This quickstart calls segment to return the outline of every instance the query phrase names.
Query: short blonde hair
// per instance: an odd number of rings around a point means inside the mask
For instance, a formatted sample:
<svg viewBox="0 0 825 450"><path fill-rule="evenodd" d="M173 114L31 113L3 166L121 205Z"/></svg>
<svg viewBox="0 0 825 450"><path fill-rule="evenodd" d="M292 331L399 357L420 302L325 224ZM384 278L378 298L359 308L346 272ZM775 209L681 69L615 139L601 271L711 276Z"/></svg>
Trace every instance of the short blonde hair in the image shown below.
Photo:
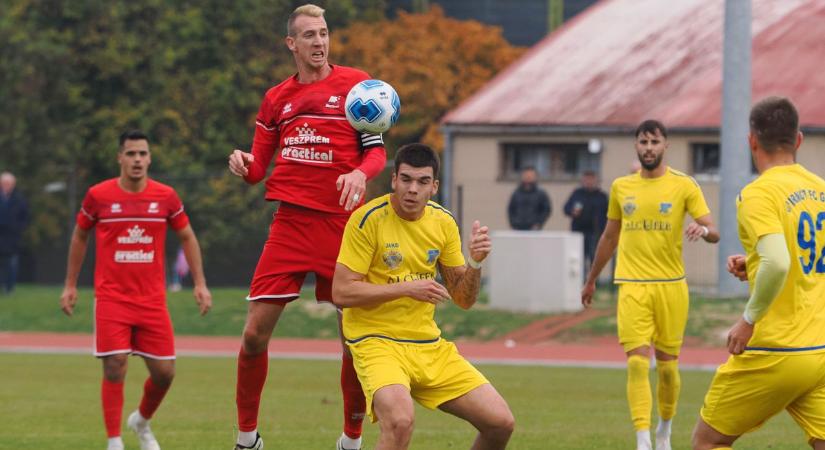
<svg viewBox="0 0 825 450"><path fill-rule="evenodd" d="M295 9L290 15L288 19L287 28L287 36L295 36L296 33L293 27L295 19L299 16L303 15L313 17L323 17L325 10L317 5L311 4L305 4Z"/></svg>

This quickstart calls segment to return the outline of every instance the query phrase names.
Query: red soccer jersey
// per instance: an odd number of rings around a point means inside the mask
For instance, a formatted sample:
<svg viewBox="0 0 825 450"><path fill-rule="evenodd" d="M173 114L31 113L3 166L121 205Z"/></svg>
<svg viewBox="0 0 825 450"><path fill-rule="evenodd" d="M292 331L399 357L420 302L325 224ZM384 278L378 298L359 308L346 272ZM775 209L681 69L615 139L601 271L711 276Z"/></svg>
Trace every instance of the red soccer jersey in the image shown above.
<svg viewBox="0 0 825 450"><path fill-rule="evenodd" d="M362 134L353 129L345 117L344 103L349 90L357 83L369 78L367 73L353 68L331 65L332 71L324 80L306 84L299 83L296 75L269 90L264 97L256 121L256 129L252 149L254 160L245 179L250 183L256 183L263 179L274 154L276 158L275 168L266 183L266 199L282 201L329 213L350 214L339 204L340 192L335 188L338 176L352 171L360 165L366 152L373 149L384 152L381 135Z"/></svg>
<svg viewBox="0 0 825 450"><path fill-rule="evenodd" d="M150 179L145 189L139 193L128 192L120 188L117 177L97 184L88 190L77 218L77 225L84 229L96 228L95 294L97 301L115 300L142 303L165 301L165 239L168 222L176 231L184 228L189 222L181 201L173 188Z"/></svg>

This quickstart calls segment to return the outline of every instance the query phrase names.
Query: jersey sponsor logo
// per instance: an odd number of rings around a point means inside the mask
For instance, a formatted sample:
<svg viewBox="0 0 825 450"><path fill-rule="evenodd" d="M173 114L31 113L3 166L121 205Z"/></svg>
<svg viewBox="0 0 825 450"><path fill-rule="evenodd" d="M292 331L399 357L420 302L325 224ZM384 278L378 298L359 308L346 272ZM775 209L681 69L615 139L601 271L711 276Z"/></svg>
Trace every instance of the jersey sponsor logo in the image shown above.
<svg viewBox="0 0 825 450"><path fill-rule="evenodd" d="M316 134L316 129L312 128L305 122L303 126L296 127L297 136L288 136L284 138L284 146L291 146L309 144L328 144L331 142L330 138Z"/></svg>
<svg viewBox="0 0 825 450"><path fill-rule="evenodd" d="M387 284L391 284L395 283L415 281L420 280L435 279L435 272L413 272L400 275L390 275L387 280Z"/></svg>
<svg viewBox="0 0 825 450"><path fill-rule="evenodd" d="M671 213L672 209L672 203L668 202L661 202L660 205L659 212L663 215L667 215Z"/></svg>
<svg viewBox="0 0 825 450"><path fill-rule="evenodd" d="M114 261L118 263L152 263L154 259L154 250L148 252L141 250L134 251L116 251L114 255Z"/></svg>
<svg viewBox="0 0 825 450"><path fill-rule="evenodd" d="M112 203L111 208L111 213L120 213L122 212L122 208L120 204L121 203Z"/></svg>
<svg viewBox="0 0 825 450"><path fill-rule="evenodd" d="M282 114L285 114L291 112L292 108L292 104L288 102L288 103L285 104L282 110Z"/></svg>
<svg viewBox="0 0 825 450"><path fill-rule="evenodd" d="M436 249L430 249L428 250L427 251L427 264L434 264L440 254L440 250Z"/></svg>
<svg viewBox="0 0 825 450"><path fill-rule="evenodd" d="M331 96L330 96L325 106L326 108L339 109L340 107L340 101L341 97L339 96L333 95Z"/></svg>
<svg viewBox="0 0 825 450"><path fill-rule="evenodd" d="M388 250L383 253L382 258L383 261L388 268L392 270L400 266L403 260L403 257L400 251L394 250Z"/></svg>
<svg viewBox="0 0 825 450"><path fill-rule="evenodd" d="M159 211L159 206L158 202L150 202L147 213L158 213Z"/></svg>
<svg viewBox="0 0 825 450"><path fill-rule="evenodd" d="M316 151L313 146L308 149L297 147L285 147L282 151L281 156L285 159L303 162L330 164L333 162L333 150L321 151Z"/></svg>
<svg viewBox="0 0 825 450"><path fill-rule="evenodd" d="M116 241L120 244L150 244L154 241L152 236L144 236L145 230L136 225L131 228L127 229L128 236L119 236Z"/></svg>
<svg viewBox="0 0 825 450"><path fill-rule="evenodd" d="M672 230L672 226L671 223L661 220L649 220L630 221L625 221L623 229L625 231L661 231L668 232Z"/></svg>

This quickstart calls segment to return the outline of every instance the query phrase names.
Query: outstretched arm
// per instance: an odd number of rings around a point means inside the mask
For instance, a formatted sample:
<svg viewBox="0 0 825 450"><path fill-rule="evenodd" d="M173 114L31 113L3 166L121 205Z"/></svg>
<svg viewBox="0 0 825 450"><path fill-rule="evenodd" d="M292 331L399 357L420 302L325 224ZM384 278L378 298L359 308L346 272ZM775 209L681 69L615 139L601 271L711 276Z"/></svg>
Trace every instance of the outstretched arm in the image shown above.
<svg viewBox="0 0 825 450"><path fill-rule="evenodd" d="M612 219L608 219L605 229L598 243L591 269L589 273L581 294L582 303L587 309L592 303L592 298L595 291L595 283L602 270L612 257L617 247L621 230L621 221Z"/></svg>
<svg viewBox="0 0 825 450"><path fill-rule="evenodd" d="M191 225L186 225L185 227L177 231L186 260L189 265L194 285L193 294L198 305L201 315L205 315L211 308L212 304L212 295L207 287L202 262L202 256L198 241Z"/></svg>
<svg viewBox="0 0 825 450"><path fill-rule="evenodd" d="M60 305L63 312L69 316L73 316L73 309L77 300L77 281L87 249L88 243L89 230L75 226L72 236L69 249L66 277L64 283L64 288L61 294L60 301Z"/></svg>

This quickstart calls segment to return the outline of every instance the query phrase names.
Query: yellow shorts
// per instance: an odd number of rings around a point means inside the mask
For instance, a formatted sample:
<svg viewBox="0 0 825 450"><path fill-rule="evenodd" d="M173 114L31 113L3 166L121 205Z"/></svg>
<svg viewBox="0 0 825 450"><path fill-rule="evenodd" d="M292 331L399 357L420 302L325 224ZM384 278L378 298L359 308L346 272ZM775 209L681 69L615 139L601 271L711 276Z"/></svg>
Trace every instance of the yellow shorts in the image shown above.
<svg viewBox="0 0 825 450"><path fill-rule="evenodd" d="M708 391L700 415L705 422L720 433L733 436L738 436L760 427L766 420L785 409L805 432L809 442L813 439L825 439L825 353L794 355L746 354L731 356L726 363L719 367Z"/></svg>
<svg viewBox="0 0 825 450"><path fill-rule="evenodd" d="M403 385L410 390L412 398L427 408L434 409L443 403L461 396L489 382L480 372L461 356L453 343L442 339L434 343L402 343L380 338L369 338L354 344L348 344L353 356L354 365L366 397L367 413L374 423L377 419L373 412L372 403L375 392L383 387L395 384Z"/></svg>
<svg viewBox="0 0 825 450"><path fill-rule="evenodd" d="M623 283L619 285L617 314L619 340L626 352L652 343L656 349L678 357L682 342L688 314L689 295L686 280L674 283Z"/></svg>

